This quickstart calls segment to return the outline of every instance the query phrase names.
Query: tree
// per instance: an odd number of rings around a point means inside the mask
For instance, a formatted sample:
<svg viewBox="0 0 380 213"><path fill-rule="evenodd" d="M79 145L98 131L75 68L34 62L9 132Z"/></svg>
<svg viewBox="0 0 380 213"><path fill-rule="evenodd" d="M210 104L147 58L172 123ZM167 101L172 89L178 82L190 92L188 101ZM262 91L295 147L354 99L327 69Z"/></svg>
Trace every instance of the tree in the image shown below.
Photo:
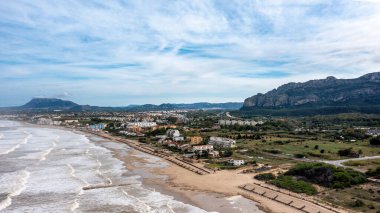
<svg viewBox="0 0 380 213"><path fill-rule="evenodd" d="M322 154L326 151L323 149L321 149L320 152Z"/></svg>
<svg viewBox="0 0 380 213"><path fill-rule="evenodd" d="M380 145L380 136L376 136L378 137L374 137L370 139L370 144L373 145Z"/></svg>
<svg viewBox="0 0 380 213"><path fill-rule="evenodd" d="M338 151L338 155L341 156L349 156L353 154L352 146L351 148L343 149Z"/></svg>
<svg viewBox="0 0 380 213"><path fill-rule="evenodd" d="M233 152L232 149L228 148L230 149L225 150L223 155L225 156L223 157L228 157L232 156Z"/></svg>
<svg viewBox="0 0 380 213"><path fill-rule="evenodd" d="M315 145L314 149L318 150L319 149L319 145Z"/></svg>

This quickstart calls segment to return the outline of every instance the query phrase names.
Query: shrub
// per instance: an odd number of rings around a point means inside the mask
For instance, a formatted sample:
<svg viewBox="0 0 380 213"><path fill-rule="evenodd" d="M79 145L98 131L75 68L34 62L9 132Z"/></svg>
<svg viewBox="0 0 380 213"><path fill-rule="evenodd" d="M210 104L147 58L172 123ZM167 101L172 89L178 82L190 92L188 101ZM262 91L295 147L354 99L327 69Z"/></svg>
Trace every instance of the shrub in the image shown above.
<svg viewBox="0 0 380 213"><path fill-rule="evenodd" d="M314 186L307 182L300 180L298 180L290 176L280 176L276 179L271 181L272 184L277 186L294 192L301 193L305 193L309 195L313 195L317 193L317 191Z"/></svg>
<svg viewBox="0 0 380 213"><path fill-rule="evenodd" d="M315 145L314 149L318 150L319 149L319 145Z"/></svg>
<svg viewBox="0 0 380 213"><path fill-rule="evenodd" d="M351 205L354 207L361 207L365 205L365 204L362 200L359 199L355 200L355 202Z"/></svg>
<svg viewBox="0 0 380 213"><path fill-rule="evenodd" d="M366 175L370 177L377 176L379 176L380 174L380 166L378 167L374 170L370 169L366 172Z"/></svg>
<svg viewBox="0 0 380 213"><path fill-rule="evenodd" d="M298 153L299 154L295 154L293 155L297 158L303 158L306 156L304 154Z"/></svg>
<svg viewBox="0 0 380 213"><path fill-rule="evenodd" d="M321 153L323 154L325 151L324 149L321 149L320 152Z"/></svg>
<svg viewBox="0 0 380 213"><path fill-rule="evenodd" d="M303 177L307 180L320 185L332 188L345 188L354 185L363 183L367 181L366 176L362 173L355 171L351 169L347 169L339 167L335 167L335 166L322 163L301 163L293 167L284 174L286 175L299 176Z"/></svg>
<svg viewBox="0 0 380 213"><path fill-rule="evenodd" d="M275 179L275 176L271 173L261 173L263 174L259 174L255 176L255 179L262 180L266 180L264 181L271 180Z"/></svg>
<svg viewBox="0 0 380 213"><path fill-rule="evenodd" d="M279 150L275 149L268 149L270 150L267 149L265 150L263 150L263 151L274 154L280 154L283 153Z"/></svg>
<svg viewBox="0 0 380 213"><path fill-rule="evenodd" d="M380 136L375 137L371 138L369 142L370 142L371 145L380 145Z"/></svg>
<svg viewBox="0 0 380 213"><path fill-rule="evenodd" d="M351 148L343 149L338 151L338 155L341 156L349 156L353 154L352 146Z"/></svg>

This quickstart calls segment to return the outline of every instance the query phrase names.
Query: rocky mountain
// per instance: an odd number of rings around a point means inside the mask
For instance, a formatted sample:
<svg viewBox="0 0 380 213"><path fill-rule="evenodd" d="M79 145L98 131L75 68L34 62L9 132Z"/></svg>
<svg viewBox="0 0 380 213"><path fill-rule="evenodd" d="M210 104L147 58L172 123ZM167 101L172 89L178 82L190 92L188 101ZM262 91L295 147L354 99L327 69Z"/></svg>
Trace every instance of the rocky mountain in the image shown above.
<svg viewBox="0 0 380 213"><path fill-rule="evenodd" d="M79 105L71 101L63 100L55 98L33 98L33 99L24 105L19 108L24 109L47 109L62 110L66 110Z"/></svg>
<svg viewBox="0 0 380 213"><path fill-rule="evenodd" d="M260 93L249 98L245 99L242 110L269 109L281 109L313 107L352 106L367 106L380 105L380 72L370 73L355 79L337 79L334 77L327 77L326 79L316 80L312 80L302 83L290 83L283 85L264 94Z"/></svg>

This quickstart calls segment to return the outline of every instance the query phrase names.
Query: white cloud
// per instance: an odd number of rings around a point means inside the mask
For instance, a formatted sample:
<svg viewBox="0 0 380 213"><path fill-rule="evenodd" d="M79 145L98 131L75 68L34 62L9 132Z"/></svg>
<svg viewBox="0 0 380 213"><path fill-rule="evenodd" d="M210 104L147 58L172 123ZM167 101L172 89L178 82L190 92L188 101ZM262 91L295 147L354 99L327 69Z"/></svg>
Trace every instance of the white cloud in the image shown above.
<svg viewBox="0 0 380 213"><path fill-rule="evenodd" d="M9 91L9 95L0 96L3 105L19 104L31 97L39 95L50 96L67 92L71 98L83 103L106 105L120 105L132 103L188 102L195 101L239 101L258 92L265 92L290 81L301 81L333 75L344 78L355 77L365 73L379 71L380 51L380 5L376 0L349 1L318 0L226 1L159 1L153 0L137 1L36 1L32 3L25 1L0 2L0 84L0 89Z"/></svg>

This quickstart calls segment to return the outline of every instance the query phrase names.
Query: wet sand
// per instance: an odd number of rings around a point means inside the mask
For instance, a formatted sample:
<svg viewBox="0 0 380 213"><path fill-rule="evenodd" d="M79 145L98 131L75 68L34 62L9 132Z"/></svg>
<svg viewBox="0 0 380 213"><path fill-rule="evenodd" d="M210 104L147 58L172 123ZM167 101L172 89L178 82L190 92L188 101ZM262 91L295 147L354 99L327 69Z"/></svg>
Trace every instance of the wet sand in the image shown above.
<svg viewBox="0 0 380 213"><path fill-rule="evenodd" d="M195 177L206 179L211 175L198 175L180 167L167 162L155 156L152 156L130 148L128 150L112 149L111 150L114 154L115 157L123 161L128 170L142 177L142 181L144 185L162 193L175 197L176 200L198 207L210 212L230 213L249 212L263 212L262 208L255 202L237 195L236 191L230 193L226 193L226 188L222 187L222 190L210 190L209 188L204 190L188 185L179 184L176 180L176 173L179 172L181 177L182 175L189 176L184 179L190 181ZM100 140L98 136L94 136L90 134L86 133L87 137L89 137L91 141L95 141L101 145L104 142L109 141L106 139ZM243 183L246 179L238 181L238 184ZM235 188L231 186L228 190ZM223 174L217 174L223 176ZM264 212L270 212L268 210Z"/></svg>

